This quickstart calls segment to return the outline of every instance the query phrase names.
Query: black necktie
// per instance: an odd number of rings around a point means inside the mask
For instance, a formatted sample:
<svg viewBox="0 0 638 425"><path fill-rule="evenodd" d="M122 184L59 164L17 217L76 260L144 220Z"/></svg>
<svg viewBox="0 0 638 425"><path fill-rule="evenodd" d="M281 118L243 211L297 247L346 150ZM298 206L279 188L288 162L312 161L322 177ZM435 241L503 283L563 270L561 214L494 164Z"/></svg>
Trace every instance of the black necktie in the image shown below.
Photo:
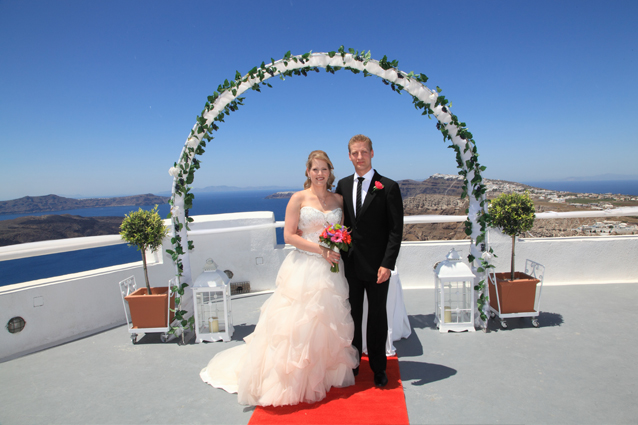
<svg viewBox="0 0 638 425"><path fill-rule="evenodd" d="M362 206L362 184L364 180L364 177L358 177L358 181L356 195L356 211L355 216L359 216L358 215Z"/></svg>

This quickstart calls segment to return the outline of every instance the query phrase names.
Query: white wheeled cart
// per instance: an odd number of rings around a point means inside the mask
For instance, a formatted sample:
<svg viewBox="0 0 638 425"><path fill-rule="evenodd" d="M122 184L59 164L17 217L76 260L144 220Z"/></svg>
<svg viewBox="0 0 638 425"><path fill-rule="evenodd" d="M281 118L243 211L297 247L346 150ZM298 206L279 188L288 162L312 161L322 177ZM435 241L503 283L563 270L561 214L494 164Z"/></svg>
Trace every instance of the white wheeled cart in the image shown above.
<svg viewBox="0 0 638 425"><path fill-rule="evenodd" d="M161 342L166 342L174 336L169 334L170 326L170 304L171 300L170 291L172 287L177 286L177 278L169 279L169 293L167 307L168 312L167 317L167 322L165 327L144 328L138 328L133 326L127 301L126 302L125 297L134 292L137 288L135 278L134 276L130 276L119 283L125 315L126 317L128 330L133 344L137 342L138 334L143 333L161 333L160 338Z"/></svg>
<svg viewBox="0 0 638 425"><path fill-rule="evenodd" d="M533 327L540 327L537 318L539 314L540 302L545 271L545 267L537 262L527 259L525 266L525 274L533 278L538 279L540 284L535 297L534 308L530 311L518 312L502 313L502 303L496 283L496 277L494 272L490 272L489 275L488 284L494 286L494 292L496 295L496 299L498 308L494 308L491 304L491 301L489 309L491 318L499 317L501 328L507 328L507 324L506 319L511 318L530 317Z"/></svg>

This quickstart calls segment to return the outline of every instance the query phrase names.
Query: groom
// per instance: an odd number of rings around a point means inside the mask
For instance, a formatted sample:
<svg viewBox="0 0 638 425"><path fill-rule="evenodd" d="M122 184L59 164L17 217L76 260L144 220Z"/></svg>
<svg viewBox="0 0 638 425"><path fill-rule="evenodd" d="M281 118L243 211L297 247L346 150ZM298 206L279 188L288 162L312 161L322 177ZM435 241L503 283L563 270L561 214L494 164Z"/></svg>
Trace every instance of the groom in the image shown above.
<svg viewBox="0 0 638 425"><path fill-rule="evenodd" d="M348 253L342 253L345 269L345 273L349 286L349 300L355 328L353 346L357 348L360 357L362 352L362 324L364 293L367 293L368 305L367 332L367 347L370 366L374 374L374 384L379 387L385 386L388 381L385 371L387 362L385 349L388 332L386 305L390 275L395 266L401 243L403 230L403 205L398 183L380 175L372 168L371 161L374 156L371 139L363 135L356 135L348 143L349 157L355 168L355 174L340 180L335 191L342 195L345 209L344 224L352 230L352 243ZM353 373L359 373L357 367Z"/></svg>

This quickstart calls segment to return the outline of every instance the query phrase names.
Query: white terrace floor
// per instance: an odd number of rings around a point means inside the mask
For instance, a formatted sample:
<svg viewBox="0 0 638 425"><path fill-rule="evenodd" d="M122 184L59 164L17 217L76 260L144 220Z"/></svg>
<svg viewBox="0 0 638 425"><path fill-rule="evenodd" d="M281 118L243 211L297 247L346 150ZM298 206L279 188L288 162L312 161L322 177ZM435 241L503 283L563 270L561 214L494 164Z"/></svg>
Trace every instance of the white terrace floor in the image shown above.
<svg viewBox="0 0 638 425"><path fill-rule="evenodd" d="M433 323L433 289L405 290L405 300L413 331L409 339L396 342L409 417L412 424L476 424L480 423L573 424L614 424L638 422L638 341L636 327L638 300L638 284L546 286L543 291L539 329L533 328L528 319L511 319L507 330L502 330L493 322L489 333L439 334ZM198 373L215 353L234 344L254 328L260 306L267 296L258 295L234 300L234 322L238 324L233 342L179 345L173 342L162 344L156 335L146 335L134 347L124 326L0 364L0 424L247 424L253 409L238 405L234 396L201 383Z"/></svg>

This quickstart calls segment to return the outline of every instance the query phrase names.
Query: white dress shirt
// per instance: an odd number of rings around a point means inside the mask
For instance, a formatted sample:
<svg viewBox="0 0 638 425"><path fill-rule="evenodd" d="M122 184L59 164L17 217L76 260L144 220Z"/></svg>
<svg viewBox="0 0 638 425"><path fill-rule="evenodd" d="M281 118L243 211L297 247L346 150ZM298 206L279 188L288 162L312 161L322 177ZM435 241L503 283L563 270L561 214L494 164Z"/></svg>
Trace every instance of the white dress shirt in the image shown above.
<svg viewBox="0 0 638 425"><path fill-rule="evenodd" d="M358 182L358 177L364 177L364 181L362 183L361 199L362 205L364 204L366 195L367 195L371 182L375 172L375 170L371 168L364 176L360 176L355 172L353 179L354 179L353 190L352 194L353 198L353 204L355 212L355 217L357 213L356 208L357 208L356 203L356 197Z"/></svg>

